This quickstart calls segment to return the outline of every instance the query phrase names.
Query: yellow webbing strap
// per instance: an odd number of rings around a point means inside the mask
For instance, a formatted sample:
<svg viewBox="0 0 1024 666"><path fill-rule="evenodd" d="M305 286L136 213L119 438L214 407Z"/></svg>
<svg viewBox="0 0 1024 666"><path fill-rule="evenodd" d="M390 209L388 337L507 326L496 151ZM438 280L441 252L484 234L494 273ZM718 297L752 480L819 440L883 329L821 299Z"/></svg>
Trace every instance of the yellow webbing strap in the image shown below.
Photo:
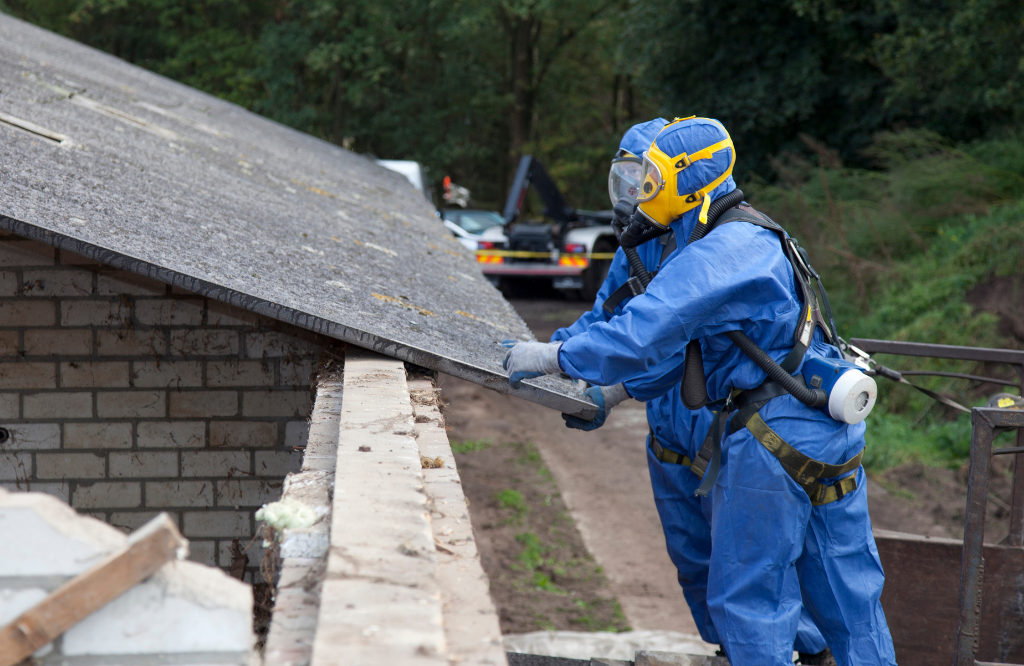
<svg viewBox="0 0 1024 666"><path fill-rule="evenodd" d="M827 464L806 456L791 446L766 424L759 414L755 412L746 425L755 438L779 460L784 469L807 493L813 505L818 506L836 501L857 488L855 474L843 479L833 485L826 486L818 480L822 478L835 478L855 470L860 466L863 455L863 450L853 458L840 465Z"/></svg>
<svg viewBox="0 0 1024 666"><path fill-rule="evenodd" d="M689 456L661 447L658 443L652 430L650 434L652 452L661 463L677 464L687 467L691 467L692 462Z"/></svg>

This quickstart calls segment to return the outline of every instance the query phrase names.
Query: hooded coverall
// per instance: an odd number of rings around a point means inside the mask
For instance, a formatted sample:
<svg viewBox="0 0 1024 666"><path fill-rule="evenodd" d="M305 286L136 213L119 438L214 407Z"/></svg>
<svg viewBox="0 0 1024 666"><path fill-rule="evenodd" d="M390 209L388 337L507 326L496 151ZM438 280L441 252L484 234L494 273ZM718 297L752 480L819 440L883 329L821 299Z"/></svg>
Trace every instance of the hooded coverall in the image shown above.
<svg viewBox="0 0 1024 666"><path fill-rule="evenodd" d="M659 461L647 440L647 460L656 506L661 520L669 555L677 571L678 580L700 635L708 643L720 644L721 640L708 613L707 600L708 563L711 552L710 499L694 496L701 479L686 466ZM711 410L690 411L683 406L674 367L658 368L625 383L628 393L637 400L646 401L648 423L660 446L695 459L713 420ZM607 298L630 278L629 265L621 248L616 253L593 307L570 326L558 329L551 337L551 341L564 341L584 331L594 322L605 322L622 313L628 301L622 301L610 316L602 307ZM667 122L661 118L633 126L623 137L619 148L640 157ZM807 614L802 612L793 649L799 652L814 654L826 649L826 642ZM679 248L663 260L666 236L640 245L636 250L648 271L652 273L679 255ZM716 198L736 188L731 177L713 193ZM671 225L680 246L685 244L681 219ZM677 362L673 357L666 366Z"/></svg>
<svg viewBox="0 0 1024 666"><path fill-rule="evenodd" d="M706 603L711 624L734 666L789 664L804 605L841 666L895 664L892 642L879 600L884 577L871 532L863 469L856 470L858 489L835 502L813 507L807 494L783 469L777 459L745 428L723 438L720 472L710 497L710 535ZM801 307L792 269L774 233L746 222L723 224L702 240L681 248L665 263L645 293L628 301L617 316L606 319L596 307L584 331L575 326L559 351L559 365L570 377L606 387L623 381L632 396L648 400L648 417L663 444L693 456L698 439L693 429L708 427L699 415L688 420L678 394L686 343L697 338L701 343L709 399L724 399L732 389L753 389L765 381L766 375L722 334L741 329L779 363L794 345L794 334ZM772 400L759 411L765 422L792 446L811 458L838 465L864 449L864 424L846 425L785 395ZM699 211L691 209L672 225L679 240L689 238ZM816 332L808 357L838 357L840 353ZM695 507L671 516L665 533L694 525ZM671 384L676 387L659 400L641 390L648 384L656 391ZM687 146L658 142L668 156L687 152ZM680 473L680 494L690 495L695 484ZM711 194L716 198L735 188L730 178ZM620 281L625 262L618 257L612 268ZM641 253L648 267L657 262L649 249ZM728 157L724 152L701 167L716 167L709 163ZM679 192L698 190L680 181Z"/></svg>

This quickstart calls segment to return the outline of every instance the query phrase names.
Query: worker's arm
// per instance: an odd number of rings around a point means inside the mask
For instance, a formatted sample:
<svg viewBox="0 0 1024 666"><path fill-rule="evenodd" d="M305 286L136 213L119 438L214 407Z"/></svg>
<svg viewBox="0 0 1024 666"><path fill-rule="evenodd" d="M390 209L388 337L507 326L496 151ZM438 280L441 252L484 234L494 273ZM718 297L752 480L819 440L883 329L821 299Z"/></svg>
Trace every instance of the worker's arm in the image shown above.
<svg viewBox="0 0 1024 666"><path fill-rule="evenodd" d="M792 286L791 271L774 235L753 225L736 223L723 226L702 240L684 248L677 257L665 265L649 286L646 293L631 299L622 314L606 322L595 322L586 330L563 343L558 355L559 367L572 378L603 386L627 381L627 387L654 372L665 372L661 385L667 388L681 379L683 350L690 340L756 326L757 322L774 320L780 305L789 303ZM788 280L778 277L790 275Z"/></svg>
<svg viewBox="0 0 1024 666"><path fill-rule="evenodd" d="M610 317L602 307L606 299L628 280L629 274L629 266L622 249L618 248L610 266L608 274L597 295L592 309L580 316L578 320L569 326L557 329L551 337L551 342L565 341L574 335L584 332L592 323L607 321Z"/></svg>

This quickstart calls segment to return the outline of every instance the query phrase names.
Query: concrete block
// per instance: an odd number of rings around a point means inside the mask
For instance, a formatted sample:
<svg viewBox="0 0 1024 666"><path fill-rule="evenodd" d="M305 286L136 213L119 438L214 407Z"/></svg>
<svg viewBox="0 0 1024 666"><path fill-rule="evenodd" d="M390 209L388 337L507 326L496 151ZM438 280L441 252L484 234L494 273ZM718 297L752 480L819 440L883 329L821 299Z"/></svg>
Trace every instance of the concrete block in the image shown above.
<svg viewBox="0 0 1024 666"><path fill-rule="evenodd" d="M23 481L32 477L32 455L29 453L20 453L0 452L0 481Z"/></svg>
<svg viewBox="0 0 1024 666"><path fill-rule="evenodd" d="M171 354L185 356L236 356L239 352L239 335L237 331L225 329L189 329L185 330L171 330L170 346Z"/></svg>
<svg viewBox="0 0 1024 666"><path fill-rule="evenodd" d="M127 449L132 447L132 423L93 422L95 423L65 423L64 428L64 449Z"/></svg>
<svg viewBox="0 0 1024 666"><path fill-rule="evenodd" d="M243 664L254 643L252 628L252 596L250 587L229 577L221 571L192 562L179 561L167 564L156 575L130 590L64 634L62 645L65 656L146 655L205 653L209 662Z"/></svg>
<svg viewBox="0 0 1024 666"><path fill-rule="evenodd" d="M114 482L99 482L90 484L79 483L73 492L72 506L78 509L98 509L133 508L141 506L141 487L139 483Z"/></svg>
<svg viewBox="0 0 1024 666"><path fill-rule="evenodd" d="M268 417L272 416L289 417L304 417L309 415L312 406L309 391L285 391L244 391L243 396L243 402L242 415L249 417Z"/></svg>
<svg viewBox="0 0 1024 666"><path fill-rule="evenodd" d="M189 560L198 563L213 567L217 566L216 557L217 553L215 541L197 540L189 540Z"/></svg>
<svg viewBox="0 0 1024 666"><path fill-rule="evenodd" d="M9 432L9 439L0 446L7 450L47 450L60 448L60 426L56 424L5 424L1 425Z"/></svg>
<svg viewBox="0 0 1024 666"><path fill-rule="evenodd" d="M36 457L36 476L40 479L88 479L101 478L105 476L105 458L102 454L84 453L38 453Z"/></svg>
<svg viewBox="0 0 1024 666"><path fill-rule="evenodd" d="M0 357L14 356L18 354L20 350L19 341L19 333L16 331L0 331Z"/></svg>
<svg viewBox="0 0 1024 666"><path fill-rule="evenodd" d="M78 361L60 363L60 383L63 388L100 387L109 388L127 388L129 384L129 362L107 362Z"/></svg>
<svg viewBox="0 0 1024 666"><path fill-rule="evenodd" d="M250 453L243 451L182 451L181 456L182 477L210 477L217 478L250 476Z"/></svg>
<svg viewBox="0 0 1024 666"><path fill-rule="evenodd" d="M96 352L99 357L142 356L158 356L166 353L166 343L163 332L159 330L146 331L137 329L131 330L120 329L111 331L100 330L96 331Z"/></svg>
<svg viewBox="0 0 1024 666"><path fill-rule="evenodd" d="M56 324L56 305L54 301L18 300L14 301L0 301L0 322L3 322L5 327L41 327L52 326Z"/></svg>
<svg viewBox="0 0 1024 666"><path fill-rule="evenodd" d="M15 419L19 418L20 410L20 394L16 393L0 393L0 419Z"/></svg>
<svg viewBox="0 0 1024 666"><path fill-rule="evenodd" d="M100 296L135 295L162 295L167 293L168 286L158 281L125 271L115 271L108 273L104 270L98 275L97 280L96 294Z"/></svg>
<svg viewBox="0 0 1024 666"><path fill-rule="evenodd" d="M242 538L252 536L252 512L242 511L211 510L200 512L187 512L183 513L184 526L183 533L188 537Z"/></svg>
<svg viewBox="0 0 1024 666"><path fill-rule="evenodd" d="M179 361L152 360L132 363L133 385L137 387L167 387L171 388L198 387L202 386L202 363L198 361Z"/></svg>
<svg viewBox="0 0 1024 666"><path fill-rule="evenodd" d="M157 326L197 326L202 325L204 310L202 299L181 299L161 298L159 299L137 299L135 303L136 318L141 324Z"/></svg>
<svg viewBox="0 0 1024 666"><path fill-rule="evenodd" d="M0 362L0 388L7 389L39 389L56 388L56 363L26 362Z"/></svg>
<svg viewBox="0 0 1024 666"><path fill-rule="evenodd" d="M207 314L208 324L212 326L225 327L252 327L260 325L264 320L259 316L251 312L237 308L221 302L211 300L208 303Z"/></svg>
<svg viewBox="0 0 1024 666"><path fill-rule="evenodd" d="M145 483L145 503L147 507L160 508L168 507L185 508L212 507L214 502L215 481L179 481L161 481Z"/></svg>
<svg viewBox="0 0 1024 666"><path fill-rule="evenodd" d="M166 395L164 391L142 390L136 390L127 391L106 391L97 393L97 415L101 418L155 418L167 416Z"/></svg>
<svg viewBox="0 0 1024 666"><path fill-rule="evenodd" d="M60 301L61 326L90 326L124 328L129 324L131 317L131 307L130 302L121 300L84 300Z"/></svg>
<svg viewBox="0 0 1024 666"><path fill-rule="evenodd" d="M203 422L171 421L143 421L138 424L137 441L139 448L201 448L205 446L206 438L205 429L207 425Z"/></svg>
<svg viewBox="0 0 1024 666"><path fill-rule="evenodd" d="M300 386L307 387L311 385L312 381L312 375L315 358L314 356L308 356L304 358L283 358L280 362L280 384L286 386Z"/></svg>
<svg viewBox="0 0 1024 666"><path fill-rule="evenodd" d="M289 473L297 472L301 469L302 461L302 451L290 451L286 452L274 451L256 451L255 456L255 474L259 477L283 477Z"/></svg>
<svg viewBox="0 0 1024 666"><path fill-rule="evenodd" d="M132 451L128 452L110 452L109 457L109 478L174 478L178 476L178 453L173 451Z"/></svg>
<svg viewBox="0 0 1024 666"><path fill-rule="evenodd" d="M303 448L307 445L309 439L310 427L310 423L306 421L291 421L286 424L285 431L285 444L286 448L291 449L294 447Z"/></svg>
<svg viewBox="0 0 1024 666"><path fill-rule="evenodd" d="M278 442L278 422L244 421L213 421L210 425L210 447L239 448L271 448L276 446Z"/></svg>
<svg viewBox="0 0 1024 666"><path fill-rule="evenodd" d="M93 272L74 268L56 268L54 269L42 269L26 270L22 272L23 278L20 292L26 297L84 297L92 295L93 289Z"/></svg>
<svg viewBox="0 0 1024 666"><path fill-rule="evenodd" d="M24 331L24 349L26 357L61 356L91 356L93 349L93 331L89 329L71 329L60 328L56 329L36 329Z"/></svg>
<svg viewBox="0 0 1024 666"><path fill-rule="evenodd" d="M93 403L92 393L86 392L47 392L49 393L27 394L23 396L23 413L25 419L38 419L91 418L93 414L92 402Z"/></svg>
<svg viewBox="0 0 1024 666"><path fill-rule="evenodd" d="M238 412L238 391L188 391L186 392L170 392L169 415L173 418L187 418L225 416L235 416Z"/></svg>
<svg viewBox="0 0 1024 666"><path fill-rule="evenodd" d="M259 507L264 504L276 501L281 497L282 483L263 480L228 480L226 481L216 481L217 502L219 506L232 506Z"/></svg>
<svg viewBox="0 0 1024 666"><path fill-rule="evenodd" d="M225 361L208 361L206 367L208 387L246 386L250 387L267 386L272 386L275 382L273 363L258 360L246 361L233 359Z"/></svg>
<svg viewBox="0 0 1024 666"><path fill-rule="evenodd" d="M52 266L55 262L55 248L36 241L22 240L0 241L0 266L9 267L40 266Z"/></svg>
<svg viewBox="0 0 1024 666"><path fill-rule="evenodd" d="M88 569L110 552L123 546L126 538L120 532L100 521L79 515L65 503L52 496L40 493L10 492L0 489L0 533L7 535L22 535L18 538L0 538L0 578L39 576L74 576Z"/></svg>
<svg viewBox="0 0 1024 666"><path fill-rule="evenodd" d="M245 333L246 355L251 359L278 357L306 356L314 359L319 352L320 347L313 343L299 338L293 335L276 331Z"/></svg>

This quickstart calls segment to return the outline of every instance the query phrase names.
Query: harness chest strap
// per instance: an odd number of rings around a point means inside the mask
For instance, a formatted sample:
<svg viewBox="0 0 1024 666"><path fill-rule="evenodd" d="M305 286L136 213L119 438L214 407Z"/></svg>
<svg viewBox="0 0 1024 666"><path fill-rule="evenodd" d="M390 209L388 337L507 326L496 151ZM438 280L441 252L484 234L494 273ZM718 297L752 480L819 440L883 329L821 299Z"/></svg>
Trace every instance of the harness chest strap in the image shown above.
<svg viewBox="0 0 1024 666"><path fill-rule="evenodd" d="M615 315L615 309L625 300L645 293L645 289L640 280L630 272L630 276L628 280L611 294L602 305L603 310L610 316ZM662 254L657 267L651 275L656 275L664 261L677 249L676 234L672 233L664 237Z"/></svg>
<svg viewBox="0 0 1024 666"><path fill-rule="evenodd" d="M814 506L824 505L838 500L857 489L856 475L849 476L832 485L825 485L819 481L823 478L835 478L855 470L860 466L863 455L863 451L841 465L827 464L805 455L790 445L765 423L759 413L755 412L744 425L759 442L778 459L783 468L792 479L805 490ZM703 476L711 459L714 445L710 432L696 457L690 466L691 471L698 476Z"/></svg>

